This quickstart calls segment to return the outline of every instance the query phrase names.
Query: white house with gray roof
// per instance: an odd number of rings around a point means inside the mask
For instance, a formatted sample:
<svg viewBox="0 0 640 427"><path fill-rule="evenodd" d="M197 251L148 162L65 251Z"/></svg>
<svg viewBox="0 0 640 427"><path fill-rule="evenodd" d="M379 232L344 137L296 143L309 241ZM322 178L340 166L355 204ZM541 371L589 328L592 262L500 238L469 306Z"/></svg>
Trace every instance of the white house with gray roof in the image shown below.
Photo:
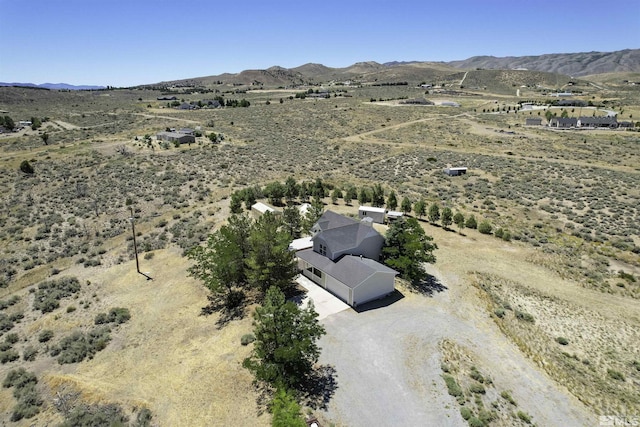
<svg viewBox="0 0 640 427"><path fill-rule="evenodd" d="M384 239L369 223L360 222L327 210L312 228L312 248L302 250L297 252L299 267L304 275L352 306L381 298L394 291L394 280L398 272L378 262Z"/></svg>

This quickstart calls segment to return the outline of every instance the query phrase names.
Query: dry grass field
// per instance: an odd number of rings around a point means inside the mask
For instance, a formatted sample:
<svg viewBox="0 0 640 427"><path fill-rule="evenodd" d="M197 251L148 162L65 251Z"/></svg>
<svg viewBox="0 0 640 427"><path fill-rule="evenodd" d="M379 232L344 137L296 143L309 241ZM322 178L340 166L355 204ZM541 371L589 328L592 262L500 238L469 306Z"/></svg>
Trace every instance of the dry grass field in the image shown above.
<svg viewBox="0 0 640 427"><path fill-rule="evenodd" d="M200 315L208 303L206 289L187 276L184 252L200 242L229 216L228 198L234 191L287 178L308 181L320 179L336 188L381 186L415 202L420 198L490 222L494 229L509 230L511 242L473 230L451 231L424 224L439 246L435 271L448 286L451 303L475 308L567 393L582 402L594 414L639 413L640 355L637 348L640 313L640 133L633 131L559 131L523 125L530 112L513 112L519 100L509 89L514 84L560 85L554 74L477 72L467 75L464 92L431 94L412 86L341 87L327 99L295 99L296 90L248 90L219 86L226 99L249 100L251 107L185 111L166 107L159 90L124 90L65 92L0 87L0 107L16 121L36 117L48 118L41 129L0 134L0 292L3 348L0 380L20 366L36 374L42 405L36 418L10 423L15 400L12 389L0 388L0 418L9 425L56 424L64 418L60 402L119 405L132 421L143 407L152 411L154 425L267 425L271 420L241 363L251 348L240 345L240 337L251 330L251 315L218 327L216 314ZM128 308L131 320L111 327L110 338L103 349L81 362L60 364L50 352L72 331L91 332L96 315L117 307ZM441 343L438 351L451 367L452 375L466 385L473 365L482 375L501 376L475 349L469 349L451 337ZM588 96L620 114L621 120L640 117L640 94L620 84L615 93L592 88ZM66 277L77 277L81 289L59 299L59 306L46 313L33 308L40 284ZM155 134L169 127L196 127L202 134L194 144L179 146L155 140ZM516 410L505 397L496 397L501 415L489 425L520 425L527 421L524 401ZM460 107L434 106L392 106L398 99L418 97L460 103ZM149 282L135 272L129 206L134 210L141 269L155 279ZM470 167L467 175L451 178L441 172L448 165ZM178 94L178 100L195 101L214 98L215 93ZM325 197L327 208L353 212L355 208ZM206 136L212 132L225 135L222 143L212 144ZM615 76L605 76L594 82L614 87ZM34 167L34 175L19 171L24 159ZM40 341L40 333L51 330L51 341Z"/></svg>

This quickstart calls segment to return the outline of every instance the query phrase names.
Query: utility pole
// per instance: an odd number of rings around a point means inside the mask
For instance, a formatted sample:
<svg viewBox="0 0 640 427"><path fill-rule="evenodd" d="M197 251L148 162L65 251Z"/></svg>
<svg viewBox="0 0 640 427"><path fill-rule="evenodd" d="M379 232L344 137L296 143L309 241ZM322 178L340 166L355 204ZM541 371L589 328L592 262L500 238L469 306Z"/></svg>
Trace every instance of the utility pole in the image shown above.
<svg viewBox="0 0 640 427"><path fill-rule="evenodd" d="M133 240L136 263L136 268L138 273L146 277L148 281L153 279L152 278L146 274L141 272L139 266L139 262L137 248L136 235L134 221L134 213L133 206L130 206L131 214L130 218L129 219L131 223L132 227Z"/></svg>

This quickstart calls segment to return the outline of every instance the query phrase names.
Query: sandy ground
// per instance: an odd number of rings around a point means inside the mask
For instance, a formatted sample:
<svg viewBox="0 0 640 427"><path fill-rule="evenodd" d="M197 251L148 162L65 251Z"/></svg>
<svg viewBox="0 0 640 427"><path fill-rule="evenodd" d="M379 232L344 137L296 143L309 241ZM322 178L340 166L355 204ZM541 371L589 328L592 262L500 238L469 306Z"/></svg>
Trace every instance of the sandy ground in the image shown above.
<svg viewBox="0 0 640 427"><path fill-rule="evenodd" d="M152 261L141 260L143 270L148 272L155 279L149 282L135 272L135 264L131 262L114 267L94 277L93 281L103 287L104 296L99 303L107 307L119 306L130 308L132 319L113 336L112 342L92 360L76 365L71 372L50 375L45 379L52 384L74 384L89 400L116 402L126 407L148 407L154 413L154 421L163 426L190 426L269 425L269 416L259 416L251 374L240 365L251 349L240 345L240 337L251 329L251 317L235 321L219 329L216 325L217 315L200 316L201 308L207 304L207 291L203 286L185 275L187 260L181 257L178 249L159 250Z"/></svg>

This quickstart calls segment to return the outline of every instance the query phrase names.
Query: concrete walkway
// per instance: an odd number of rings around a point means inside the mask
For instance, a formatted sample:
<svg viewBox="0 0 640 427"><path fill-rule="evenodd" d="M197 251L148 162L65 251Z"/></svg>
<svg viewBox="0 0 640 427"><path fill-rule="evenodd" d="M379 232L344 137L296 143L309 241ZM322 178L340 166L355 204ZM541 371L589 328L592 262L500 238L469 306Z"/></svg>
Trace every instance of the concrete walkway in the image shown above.
<svg viewBox="0 0 640 427"><path fill-rule="evenodd" d="M296 280L301 286L307 290L306 294L302 299L300 303L301 307L306 308L309 300L313 301L316 311L319 315L319 320L324 319L331 315L351 308L350 306L329 292L319 286L303 275L300 275Z"/></svg>

